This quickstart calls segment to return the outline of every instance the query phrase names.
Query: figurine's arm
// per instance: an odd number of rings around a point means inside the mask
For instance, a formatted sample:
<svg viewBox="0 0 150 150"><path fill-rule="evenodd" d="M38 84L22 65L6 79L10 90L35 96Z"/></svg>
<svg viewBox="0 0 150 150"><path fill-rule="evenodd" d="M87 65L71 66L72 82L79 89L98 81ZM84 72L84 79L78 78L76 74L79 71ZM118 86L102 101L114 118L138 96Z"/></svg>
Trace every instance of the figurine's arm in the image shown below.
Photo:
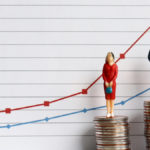
<svg viewBox="0 0 150 150"><path fill-rule="evenodd" d="M104 81L107 82L108 82L106 77L105 74L105 65L104 63L102 75Z"/></svg>
<svg viewBox="0 0 150 150"><path fill-rule="evenodd" d="M116 63L115 74L112 79L112 81L115 81L117 77L118 73L118 67Z"/></svg>

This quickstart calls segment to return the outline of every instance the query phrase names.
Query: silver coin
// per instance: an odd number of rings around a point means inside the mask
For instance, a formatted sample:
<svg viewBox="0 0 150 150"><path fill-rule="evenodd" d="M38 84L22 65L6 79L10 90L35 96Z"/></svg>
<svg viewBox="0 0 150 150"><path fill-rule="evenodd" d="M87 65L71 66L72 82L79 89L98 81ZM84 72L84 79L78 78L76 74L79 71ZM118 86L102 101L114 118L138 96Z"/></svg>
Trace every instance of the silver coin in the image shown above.
<svg viewBox="0 0 150 150"><path fill-rule="evenodd" d="M125 149L128 149L131 148L128 145L115 145L113 146L113 145L106 145L106 146L105 145L96 145L97 149L102 149L103 148L103 150L108 149L108 150L113 150L114 149L114 150L125 150ZM107 147L106 147L107 146Z"/></svg>
<svg viewBox="0 0 150 150"><path fill-rule="evenodd" d="M101 120L108 121L113 121L118 120L118 122L122 120L128 120L128 117L126 116L116 116L112 118L106 118L106 116L98 116L93 119L96 121L103 121Z"/></svg>
<svg viewBox="0 0 150 150"><path fill-rule="evenodd" d="M144 101L144 105L147 104L149 104L150 106L150 101Z"/></svg>

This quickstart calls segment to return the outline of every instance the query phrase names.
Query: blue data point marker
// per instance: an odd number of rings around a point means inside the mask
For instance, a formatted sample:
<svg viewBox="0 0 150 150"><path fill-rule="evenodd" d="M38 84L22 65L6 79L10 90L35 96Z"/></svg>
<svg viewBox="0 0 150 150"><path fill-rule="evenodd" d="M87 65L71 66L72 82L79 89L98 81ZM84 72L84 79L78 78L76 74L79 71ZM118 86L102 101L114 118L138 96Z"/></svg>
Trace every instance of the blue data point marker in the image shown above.
<svg viewBox="0 0 150 150"><path fill-rule="evenodd" d="M124 105L125 103L125 101L121 101L121 105Z"/></svg>
<svg viewBox="0 0 150 150"><path fill-rule="evenodd" d="M47 121L48 123L49 119L48 116L47 118L46 116L45 121Z"/></svg>
<svg viewBox="0 0 150 150"><path fill-rule="evenodd" d="M8 124L6 127L9 129L11 126Z"/></svg>
<svg viewBox="0 0 150 150"><path fill-rule="evenodd" d="M83 112L86 113L87 111L86 107L85 109L84 107Z"/></svg>

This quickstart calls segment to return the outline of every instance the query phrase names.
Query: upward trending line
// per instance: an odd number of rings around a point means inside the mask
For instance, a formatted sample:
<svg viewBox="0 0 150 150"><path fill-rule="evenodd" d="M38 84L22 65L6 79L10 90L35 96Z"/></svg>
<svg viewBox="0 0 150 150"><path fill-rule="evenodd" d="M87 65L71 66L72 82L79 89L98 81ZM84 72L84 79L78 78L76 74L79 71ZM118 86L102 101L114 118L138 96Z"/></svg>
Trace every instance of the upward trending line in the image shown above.
<svg viewBox="0 0 150 150"><path fill-rule="evenodd" d="M13 111L21 110L24 109L36 107L43 106L50 106L51 103L54 103L68 98L78 95L83 94L87 94L89 89L102 77L102 73L96 80L93 80L95 81L91 83L86 89L82 89L82 91L66 96L52 101L44 101L43 103L27 106L15 108L5 108L4 110L0 110L0 113L4 113L4 112L8 114L9 114ZM114 62L116 63L121 59L125 59L125 56L138 41L147 33L150 28L149 26L138 38L135 42L131 44L131 45L124 53L120 54L120 57Z"/></svg>
<svg viewBox="0 0 150 150"><path fill-rule="evenodd" d="M15 127L24 125L37 123L42 122L49 122L47 121L51 120L64 117L66 116L70 116L76 114L85 113L89 111L98 110L106 107L106 105L102 106L89 108L85 108L81 110L69 113L59 115L51 117L46 117L42 119L36 120L25 122L18 123L14 124L9 124L2 126L0 126L0 129L4 128L9 129L13 127ZM149 88L145 90L140 92L137 94L131 97L126 100L116 103L114 104L117 105L124 105L128 102L137 97L149 91L150 89L150 88Z"/></svg>

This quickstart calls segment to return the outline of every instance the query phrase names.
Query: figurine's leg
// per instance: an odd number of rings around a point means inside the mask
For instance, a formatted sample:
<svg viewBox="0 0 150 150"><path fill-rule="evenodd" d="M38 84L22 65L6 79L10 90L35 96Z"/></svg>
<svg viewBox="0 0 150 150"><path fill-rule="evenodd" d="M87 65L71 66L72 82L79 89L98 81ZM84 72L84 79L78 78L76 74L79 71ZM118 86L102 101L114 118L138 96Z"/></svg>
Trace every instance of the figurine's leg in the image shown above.
<svg viewBox="0 0 150 150"><path fill-rule="evenodd" d="M107 109L107 113L110 113L110 100L107 99L106 101Z"/></svg>
<svg viewBox="0 0 150 150"><path fill-rule="evenodd" d="M114 100L110 100L110 112L112 116L113 118L114 116Z"/></svg>
<svg viewBox="0 0 150 150"><path fill-rule="evenodd" d="M111 105L110 104L110 100L106 99L107 111L107 117L110 117L110 109Z"/></svg>

